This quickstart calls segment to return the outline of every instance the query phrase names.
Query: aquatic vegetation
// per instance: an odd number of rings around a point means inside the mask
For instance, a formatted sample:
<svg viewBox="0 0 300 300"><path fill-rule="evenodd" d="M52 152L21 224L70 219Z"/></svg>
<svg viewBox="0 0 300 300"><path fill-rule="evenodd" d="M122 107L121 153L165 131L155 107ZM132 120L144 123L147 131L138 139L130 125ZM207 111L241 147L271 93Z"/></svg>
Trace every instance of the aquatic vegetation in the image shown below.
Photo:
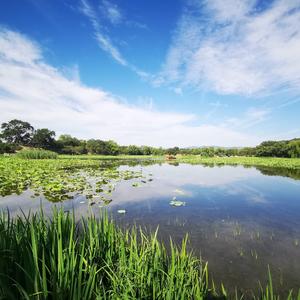
<svg viewBox="0 0 300 300"><path fill-rule="evenodd" d="M186 238L183 242L180 249L171 243L169 255L157 238L157 232L150 236L146 236L143 232L134 230L122 232L104 215L98 220L92 217L83 220L79 228L72 215L61 212L55 210L50 220L38 214L12 219L7 215L2 214L0 218L0 299L36 299L37 295L39 299L177 299L200 299L209 293L207 267L186 251Z"/></svg>
<svg viewBox="0 0 300 300"><path fill-rule="evenodd" d="M114 191L121 186L118 182L124 180L128 180L124 185L132 191L137 187L146 185L152 179L146 168L134 168L134 171L117 167L122 163L116 160L114 162L100 159L63 158L59 157L55 160L26 160L15 157L0 157L0 194L4 196L13 193L21 193L28 189L29 196L34 198L43 196L52 201L61 201L80 195L75 201L80 203L80 209L85 210L84 206L92 206L94 211L101 206L104 211L104 207L113 201L115 195ZM260 246L266 242L270 245L274 235L269 230L266 236L264 230L259 227L260 232L253 227L248 231L244 223L240 224L230 219L230 226L222 229L218 227L209 232L205 242L211 243L212 236L216 239L214 243L219 243L234 241L233 254L238 260L246 262L251 261L254 267L265 263L265 255ZM170 198L164 205L171 204L174 208L169 207L168 212L172 225L176 225L179 233L181 227L186 226L186 231L190 231L190 221L185 225L185 220L180 216L193 208L175 208L186 205L184 201L178 201L176 197ZM121 206L116 217L122 220L126 218L126 227L130 223L125 216L127 207ZM172 184L171 192L181 200L185 200L181 190L176 190ZM293 236L289 243L290 247L297 251L298 243L297 236ZM100 298L108 299L121 297L120 294L113 294L105 295L101 294ZM251 237L250 247L245 246L243 242ZM220 294L227 295L223 285ZM81 240L85 236L79 235L77 240ZM211 288L210 294L214 294L215 288ZM133 287L124 287L125 290L131 290ZM97 254L95 260L103 256ZM120 284L126 285L124 278ZM225 281L228 285L226 274L224 274ZM134 299L131 293L127 298ZM226 241L227 233L231 237ZM132 210L129 217L134 216ZM232 239L232 231L236 238ZM45 298L51 298L51 293ZM141 296L136 291L136 297ZM90 266L84 265L85 270ZM143 190L138 188L137 193ZM125 248L126 255L129 250ZM96 291L92 296L98 295ZM119 276L114 279L119 281ZM279 236L273 240L279 240ZM38 261L42 263L42 257ZM116 283L114 289L118 289ZM100 288L106 289L106 285ZM1 286L0 288L0 300L1 298ZM119 271L113 268L114 272ZM130 281L128 284L135 284ZM238 248L238 258L236 252ZM0 251L0 256L4 253ZM114 274L109 275L114 278ZM85 275L81 275L83 279ZM144 299L148 299L145 295ZM198 299L195 295L194 299Z"/></svg>
<svg viewBox="0 0 300 300"><path fill-rule="evenodd" d="M240 248L239 246L238 251L239 256L242 256L240 257L244 256L244 250L241 246Z"/></svg>
<svg viewBox="0 0 300 300"><path fill-rule="evenodd" d="M58 155L58 154L52 151L41 149L23 149L17 153L17 157L19 157L25 159L57 159Z"/></svg>
<svg viewBox="0 0 300 300"><path fill-rule="evenodd" d="M175 195L169 203L171 206L179 207L181 206L185 206L186 204L186 202L181 201L177 200L176 196Z"/></svg>
<svg viewBox="0 0 300 300"><path fill-rule="evenodd" d="M271 157L267 158L259 157L205 157L197 155L184 155L177 158L178 162L181 162L195 164L211 164L212 166L217 165L234 165L255 166L270 167L275 168L296 169L300 169L300 159L294 158L277 158Z"/></svg>
<svg viewBox="0 0 300 300"><path fill-rule="evenodd" d="M128 170L118 170L114 167L108 166L103 161L97 160L65 159L60 159L26 160L15 157L0 157L0 196L4 196L14 194L19 194L28 189L33 190L33 198L42 195L49 200L55 202L73 198L76 195L84 195L87 199L91 199L102 194L110 195L115 190L115 183L121 180L129 180L142 177L142 173Z"/></svg>
<svg viewBox="0 0 300 300"><path fill-rule="evenodd" d="M168 252L162 243L157 238L158 231L148 236L134 227L130 230L121 231L106 214L102 214L98 220L93 215L81 220L80 224L76 223L74 215L55 210L50 218L46 218L42 211L38 214L34 214L13 218L7 213L1 213L0 218L0 299L139 299L244 299L243 295L236 293L232 298L222 283L219 289L209 278L208 266L187 251L187 237L182 242L181 247L177 247L171 242ZM273 288L270 270L267 287L260 287L259 296L252 295L251 299L263 299L268 300L279 299ZM297 296L291 290L286 299L299 299L300 291Z"/></svg>
<svg viewBox="0 0 300 300"><path fill-rule="evenodd" d="M253 251L251 248L250 254L251 252L251 256L255 258L257 261L258 257L258 254L256 250L254 249Z"/></svg>
<svg viewBox="0 0 300 300"><path fill-rule="evenodd" d="M234 237L240 236L242 232L242 228L240 224L237 222L236 221L234 231L233 233Z"/></svg>
<svg viewBox="0 0 300 300"><path fill-rule="evenodd" d="M185 204L187 203L182 201L176 200L171 200L169 204L172 206L178 207L183 206L187 205Z"/></svg>

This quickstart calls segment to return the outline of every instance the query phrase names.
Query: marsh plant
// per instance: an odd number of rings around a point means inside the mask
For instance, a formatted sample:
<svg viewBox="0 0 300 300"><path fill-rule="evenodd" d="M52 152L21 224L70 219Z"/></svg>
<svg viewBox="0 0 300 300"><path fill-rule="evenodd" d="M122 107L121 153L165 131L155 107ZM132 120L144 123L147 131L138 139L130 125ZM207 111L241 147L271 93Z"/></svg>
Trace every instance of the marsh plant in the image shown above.
<svg viewBox="0 0 300 300"><path fill-rule="evenodd" d="M2 214L0 218L0 299L7 299L174 299L200 299L209 293L207 267L186 251L187 239L184 239L180 249L171 243L168 255L164 246L157 240L157 232L147 237L143 232L136 229L124 232L117 228L104 213L98 221L92 216L83 220L78 225L75 221L74 215L60 211L54 210L51 220L45 217L43 213L11 219L9 214Z"/></svg>
<svg viewBox="0 0 300 300"><path fill-rule="evenodd" d="M24 149L20 151L17 153L17 157L25 159L57 159L58 155L58 154L52 151L41 149L36 149L32 148L34 149Z"/></svg>
<svg viewBox="0 0 300 300"><path fill-rule="evenodd" d="M107 198L115 188L115 183L121 180L128 180L141 178L143 173L126 170L119 171L113 166L107 166L104 161L94 160L70 159L23 159L12 157L0 157L0 196L10 195L15 193L20 194L28 189L34 192L33 198L42 195L47 199L54 202L60 201L72 198L76 195L84 195L88 199L92 199L94 196Z"/></svg>
<svg viewBox="0 0 300 300"><path fill-rule="evenodd" d="M235 294L230 297L222 284L218 290L212 281L209 286L208 267L187 251L187 237L178 248L171 240L169 250L157 239L157 231L151 235L146 235L140 230L134 227L130 230L121 231L105 213L101 213L98 220L92 215L77 223L73 214L54 209L53 214L50 218L46 218L42 212L35 214L13 218L6 211L0 215L0 299L170 299L242 299L244 295ZM271 275L269 271L269 284L264 288L260 288L259 296L252 296L253 299L278 299L273 290ZM291 291L286 299L300 299L300 293L294 296Z"/></svg>

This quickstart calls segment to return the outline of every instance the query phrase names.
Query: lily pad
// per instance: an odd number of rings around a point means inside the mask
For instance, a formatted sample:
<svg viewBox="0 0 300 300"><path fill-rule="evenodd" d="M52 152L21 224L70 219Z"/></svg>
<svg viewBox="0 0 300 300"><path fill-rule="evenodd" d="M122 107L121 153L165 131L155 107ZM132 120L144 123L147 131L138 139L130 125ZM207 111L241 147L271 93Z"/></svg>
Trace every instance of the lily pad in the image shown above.
<svg viewBox="0 0 300 300"><path fill-rule="evenodd" d="M187 205L186 204L186 202L181 201L177 200L173 200L168 203L172 206L178 207L183 206Z"/></svg>

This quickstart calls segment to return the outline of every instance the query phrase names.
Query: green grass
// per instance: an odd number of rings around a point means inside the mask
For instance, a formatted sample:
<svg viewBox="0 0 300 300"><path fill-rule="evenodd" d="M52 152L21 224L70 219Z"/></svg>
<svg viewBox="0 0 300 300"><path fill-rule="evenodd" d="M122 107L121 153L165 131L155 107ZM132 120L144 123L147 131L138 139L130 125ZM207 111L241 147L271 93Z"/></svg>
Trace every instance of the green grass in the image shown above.
<svg viewBox="0 0 300 300"><path fill-rule="evenodd" d="M58 154L52 151L40 149L23 149L16 154L17 157L25 159L56 159L58 156Z"/></svg>
<svg viewBox="0 0 300 300"><path fill-rule="evenodd" d="M205 157L198 155L179 155L176 160L169 162L172 163L181 162L185 163L198 164L221 165L234 165L255 166L272 167L277 168L296 169L300 169L300 158L285 158L263 157ZM129 155L108 156L102 155L60 155L59 157L62 159L72 159L95 160L146 160L165 161L165 157L163 156Z"/></svg>
<svg viewBox="0 0 300 300"><path fill-rule="evenodd" d="M164 161L164 156L154 155L104 155L97 155L91 154L93 155L88 154L78 155L69 155L63 154L58 156L60 157L58 158L65 159L72 159L93 160L110 160L114 161L122 160L126 160L131 161L129 160L140 161L150 160L153 161Z"/></svg>
<svg viewBox="0 0 300 300"><path fill-rule="evenodd" d="M82 220L80 224L75 222L74 215L55 210L50 218L46 218L43 213L13 218L3 212L0 218L0 299L167 299L171 300L175 299L225 299L229 298L223 284L220 288L218 294L213 284L209 287L208 267L186 250L187 239L184 239L180 248L171 243L169 252L157 238L157 232L147 237L141 230L135 229L122 231L104 213L99 220L91 216ZM269 282L267 286L260 289L260 295L251 299L273 300L278 299L273 289L271 276L269 271ZM300 293L293 295L291 291L286 299L300 299ZM242 299L242 295L237 294L231 298Z"/></svg>
<svg viewBox="0 0 300 300"><path fill-rule="evenodd" d="M188 155L186 156L181 156L177 158L176 162L181 162L195 164L219 165L234 165L255 166L259 166L277 168L296 169L300 169L300 158L276 158L254 157L204 157L196 155Z"/></svg>
<svg viewBox="0 0 300 300"><path fill-rule="evenodd" d="M184 240L180 250L171 243L171 251L169 255L163 245L157 240L156 233L149 237L145 236L143 232L135 230L123 232L114 225L104 214L99 221L92 217L83 220L79 227L75 222L74 216L60 211L54 211L51 221L41 214L12 219L3 214L0 218L0 299L7 299L171 299L200 299L209 293L207 285L208 277L206 266L202 267L199 261L186 251L186 240Z"/></svg>

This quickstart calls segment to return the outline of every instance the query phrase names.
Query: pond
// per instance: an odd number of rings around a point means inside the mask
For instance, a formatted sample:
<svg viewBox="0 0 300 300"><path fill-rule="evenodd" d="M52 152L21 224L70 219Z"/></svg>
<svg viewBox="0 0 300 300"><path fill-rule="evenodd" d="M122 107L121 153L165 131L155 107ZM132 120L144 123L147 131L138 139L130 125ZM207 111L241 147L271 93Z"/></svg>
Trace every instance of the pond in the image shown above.
<svg viewBox="0 0 300 300"><path fill-rule="evenodd" d="M159 163L150 162L142 163L111 162L106 164L107 168L139 175L114 179L109 183L109 190L98 190L100 196L88 199L84 194L75 194L74 198L57 203L46 200L42 194L34 197L34 192L30 190L25 191L19 195L9 195L1 198L0 209L9 209L12 215L19 214L21 209L24 213L39 210L41 205L48 214L54 205L62 205L66 211L74 211L78 219L92 212L97 215L100 210L107 209L121 226L129 227L135 224L149 231L154 231L159 225L159 237L168 243L170 237L178 245L188 232L189 238L189 247L195 255L208 262L211 278L217 284L222 283L233 290L236 285L244 292L258 289L258 281L265 284L269 265L276 290L285 293L292 288L296 289L300 287L300 181L296 171L238 166L217 166ZM95 183L96 178L90 178L90 184ZM174 206L174 200L180 206Z"/></svg>

